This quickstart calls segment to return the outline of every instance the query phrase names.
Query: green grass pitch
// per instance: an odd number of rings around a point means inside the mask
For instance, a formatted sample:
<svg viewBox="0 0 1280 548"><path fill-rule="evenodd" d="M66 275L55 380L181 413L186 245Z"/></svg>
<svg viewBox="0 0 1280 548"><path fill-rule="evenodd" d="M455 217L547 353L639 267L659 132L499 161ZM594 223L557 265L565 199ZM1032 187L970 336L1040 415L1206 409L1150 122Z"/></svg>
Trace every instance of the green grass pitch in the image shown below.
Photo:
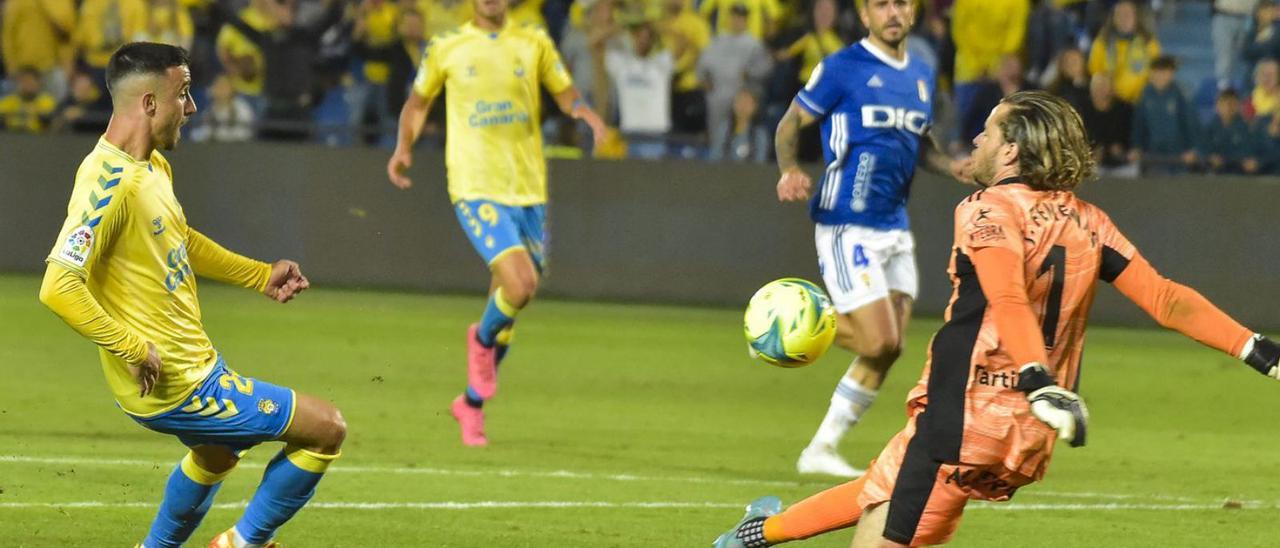
<svg viewBox="0 0 1280 548"><path fill-rule="evenodd" d="M759 495L776 494L789 504L832 483L794 473L794 459L815 428L850 357L836 350L811 367L785 371L747 359L738 310L541 301L522 314L497 398L488 405L490 448L464 449L445 407L464 385L464 328L482 310L481 298L315 289L283 307L245 291L205 283L202 292L206 327L231 366L242 373L331 399L344 410L350 429L344 455L322 484L312 504L279 532L285 546L658 547L704 546L740 518L740 506ZM1175 334L1150 330L1093 328L1081 385L1093 415L1088 448L1060 448L1045 482L1023 489L1009 505L970 505L954 546L1275 546L1280 543L1279 384ZM113 407L93 348L38 304L36 277L0 276L0 498L0 546L130 546L144 536L167 474L185 450L174 440L142 429ZM926 343L938 320L918 319L910 330L906 350L874 408L841 448L855 463L866 463L904 423L902 400L920 373ZM199 546L234 522L277 443L255 449L225 483L215 507L189 545ZM798 544L816 547L848 546L850 530Z"/></svg>

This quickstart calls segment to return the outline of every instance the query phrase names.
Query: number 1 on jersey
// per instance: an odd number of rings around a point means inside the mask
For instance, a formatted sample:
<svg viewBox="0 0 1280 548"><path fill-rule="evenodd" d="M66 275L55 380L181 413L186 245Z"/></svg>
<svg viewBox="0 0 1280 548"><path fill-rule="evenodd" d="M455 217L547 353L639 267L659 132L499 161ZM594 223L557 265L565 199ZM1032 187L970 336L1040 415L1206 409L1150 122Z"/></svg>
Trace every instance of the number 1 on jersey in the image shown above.
<svg viewBox="0 0 1280 548"><path fill-rule="evenodd" d="M1065 247L1056 244L1051 249L1037 272L1037 276L1042 275L1052 270L1052 279L1044 316L1042 323L1043 336L1046 348L1051 348L1055 345L1056 331L1058 325L1065 277L1065 268L1066 252Z"/></svg>

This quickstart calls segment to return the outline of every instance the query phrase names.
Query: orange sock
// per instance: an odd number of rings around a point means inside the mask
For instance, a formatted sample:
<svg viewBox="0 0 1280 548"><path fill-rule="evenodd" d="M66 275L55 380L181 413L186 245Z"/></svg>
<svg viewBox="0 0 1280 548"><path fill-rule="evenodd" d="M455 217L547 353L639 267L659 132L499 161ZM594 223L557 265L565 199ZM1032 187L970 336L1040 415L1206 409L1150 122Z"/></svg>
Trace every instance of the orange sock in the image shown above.
<svg viewBox="0 0 1280 548"><path fill-rule="evenodd" d="M774 544L804 539L820 534L856 525L861 516L862 512L856 501L868 477L864 475L856 480L836 486L816 494L789 507L781 513L766 519L763 531L767 542Z"/></svg>

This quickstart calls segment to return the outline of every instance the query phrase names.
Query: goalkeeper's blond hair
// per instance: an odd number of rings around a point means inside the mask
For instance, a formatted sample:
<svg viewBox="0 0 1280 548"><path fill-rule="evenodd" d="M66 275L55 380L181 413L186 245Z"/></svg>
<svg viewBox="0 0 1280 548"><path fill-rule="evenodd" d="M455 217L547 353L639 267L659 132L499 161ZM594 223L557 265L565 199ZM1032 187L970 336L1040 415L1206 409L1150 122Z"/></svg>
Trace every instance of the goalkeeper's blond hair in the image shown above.
<svg viewBox="0 0 1280 548"><path fill-rule="evenodd" d="M1022 178L1033 188L1044 190L1071 190L1095 175L1096 164L1082 120L1077 111L1062 98L1040 91L1024 91L1011 94L1000 102L1008 107L998 124L1005 142L1018 144L1018 167Z"/></svg>

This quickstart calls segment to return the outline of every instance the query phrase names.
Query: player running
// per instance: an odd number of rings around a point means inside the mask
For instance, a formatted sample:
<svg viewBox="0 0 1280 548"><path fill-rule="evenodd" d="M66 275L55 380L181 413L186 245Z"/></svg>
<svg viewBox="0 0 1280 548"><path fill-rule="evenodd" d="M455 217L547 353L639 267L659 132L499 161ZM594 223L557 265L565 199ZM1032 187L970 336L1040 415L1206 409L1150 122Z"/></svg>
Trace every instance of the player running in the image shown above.
<svg viewBox="0 0 1280 548"><path fill-rule="evenodd" d="M589 124L598 145L605 134L605 125L591 108L583 103L549 36L539 27L512 23L507 16L508 0L474 0L475 19L459 28L435 36L428 45L410 95L400 114L398 144L386 168L391 181L397 188L408 188L412 181L403 173L412 164L412 151L432 102L443 90L447 93L446 160L449 194L462 228L491 271L490 296L480 321L468 328L468 388L452 402L451 413L459 423L464 445L487 446L482 405L497 391L497 366L509 348L515 316L532 300L546 266L546 171L539 118L541 86L546 86L560 110Z"/></svg>
<svg viewBox="0 0 1280 548"><path fill-rule="evenodd" d="M833 393L830 406L816 434L797 460L798 471L852 477L862 474L835 452L841 439L871 405L892 364L897 360L918 287L913 237L910 233L906 205L918 158L931 171L958 176L962 164L942 154L928 134L936 76L931 68L907 55L907 35L916 17L914 0L858 0L858 13L871 34L865 39L830 56L817 66L776 129L777 160L781 175L776 189L781 202L810 199L811 179L797 164L798 130L820 120L826 169L810 204L820 270L838 316L836 343L857 356ZM922 136L929 142L921 148Z"/></svg>
<svg viewBox="0 0 1280 548"><path fill-rule="evenodd" d="M954 291L942 326L933 338L923 377L908 396L908 424L886 447L864 477L817 494L774 516L781 504L775 496L754 501L742 523L716 540L716 547L761 547L804 538L858 524L854 547L945 544L953 535L968 500L1007 501L1018 488L1044 478L1056 438L1068 440L1073 447L1085 445L1088 412L1076 391L1088 315L1098 280L1110 283L1162 325L1239 359L1269 377L1280 379L1280 345L1243 327L1192 289L1161 277L1098 207L1077 198L1072 189L1094 174L1094 160L1080 117L1064 100L1041 92L1020 92L1007 97L990 113L973 155L973 177L983 188L962 201L955 210L955 237L949 271Z"/></svg>
<svg viewBox="0 0 1280 548"><path fill-rule="evenodd" d="M181 48L153 43L124 44L110 59L105 75L114 108L107 130L79 167L65 222L51 251L39 299L79 333L97 344L104 373L120 408L143 427L174 436L191 449L169 476L157 517L141 547L180 547L200 524L222 482L246 450L265 441L285 441L285 447L268 464L263 479L239 522L213 540L210 547L274 546L274 532L307 503L330 463L339 456L347 427L337 408L325 401L231 371L204 331L197 293L196 275L251 288L283 304L310 286L296 263L284 259L268 265L230 252L189 226L174 193L170 164L157 149L172 150L178 142L180 129L195 112L187 52Z"/></svg>

